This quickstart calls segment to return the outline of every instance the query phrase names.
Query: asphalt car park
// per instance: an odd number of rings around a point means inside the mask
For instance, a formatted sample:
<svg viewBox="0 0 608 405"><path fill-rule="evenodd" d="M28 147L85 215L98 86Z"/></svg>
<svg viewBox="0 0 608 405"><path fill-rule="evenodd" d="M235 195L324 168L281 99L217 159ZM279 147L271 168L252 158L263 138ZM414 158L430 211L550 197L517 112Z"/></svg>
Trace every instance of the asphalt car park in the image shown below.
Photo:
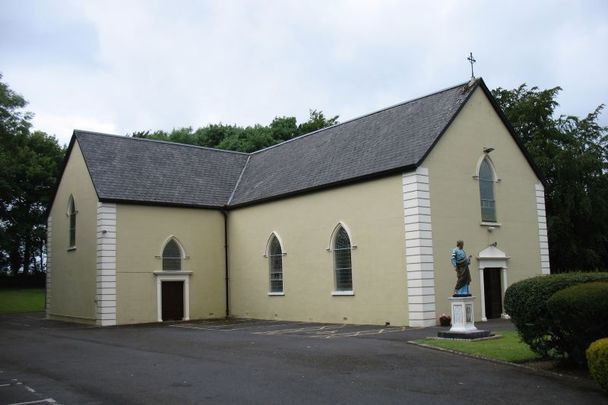
<svg viewBox="0 0 608 405"><path fill-rule="evenodd" d="M352 403L357 404L380 403L468 404L573 403L606 403L606 397L594 382L501 364L418 347L407 342L418 337L435 336L439 328L414 329L391 326L345 325L244 320L198 321L103 328L45 320L43 314L0 316L0 380L5 386L0 388L0 404L30 403L95 404L293 403L298 404ZM495 330L512 329L510 322L501 321L482 325Z"/></svg>

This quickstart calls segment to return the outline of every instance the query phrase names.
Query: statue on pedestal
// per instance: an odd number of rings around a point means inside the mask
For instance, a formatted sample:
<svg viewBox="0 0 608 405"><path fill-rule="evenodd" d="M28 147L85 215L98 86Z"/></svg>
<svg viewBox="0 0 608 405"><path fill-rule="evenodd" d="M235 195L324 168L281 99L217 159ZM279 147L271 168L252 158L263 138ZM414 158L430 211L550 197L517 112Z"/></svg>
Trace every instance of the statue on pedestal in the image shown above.
<svg viewBox="0 0 608 405"><path fill-rule="evenodd" d="M461 239L456 242L457 247L452 250L451 263L457 275L457 282L454 291L454 295L449 298L451 309L451 327L449 331L439 331L438 336L442 338L457 339L466 339L471 340L490 336L490 330L478 330L474 324L475 317L474 312L474 304L475 298L470 294L469 287L471 281L471 277L469 267L472 255L467 256L464 250L464 243Z"/></svg>
<svg viewBox="0 0 608 405"><path fill-rule="evenodd" d="M451 260L452 265L457 274L457 282L454 291L454 296L470 296L469 285L471 281L469 266L472 255L467 256L464 250L464 244L463 240L458 240L456 246L452 251Z"/></svg>

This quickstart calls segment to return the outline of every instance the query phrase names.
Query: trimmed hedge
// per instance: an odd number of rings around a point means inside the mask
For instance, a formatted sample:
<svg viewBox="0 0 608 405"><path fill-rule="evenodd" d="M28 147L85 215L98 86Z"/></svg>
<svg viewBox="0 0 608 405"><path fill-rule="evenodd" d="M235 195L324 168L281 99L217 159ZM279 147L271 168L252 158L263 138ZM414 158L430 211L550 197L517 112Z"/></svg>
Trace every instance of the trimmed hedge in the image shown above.
<svg viewBox="0 0 608 405"><path fill-rule="evenodd" d="M547 308L547 301L555 292L574 285L596 281L608 281L608 273L604 272L599 273L568 273L540 276L516 282L507 289L504 300L505 309L516 326L523 341L529 345L531 349L546 358L555 346L555 342L558 338L552 332L553 320Z"/></svg>
<svg viewBox="0 0 608 405"><path fill-rule="evenodd" d="M598 339L608 336L608 282L591 282L572 286L561 290L552 295L547 302L547 307L554 321L552 333L555 337L555 349L558 355L562 355L580 365L585 365L586 361L585 352L591 343Z"/></svg>
<svg viewBox="0 0 608 405"><path fill-rule="evenodd" d="M586 355L590 373L592 376L604 390L608 391L608 338L604 338L596 341L590 345L586 352Z"/></svg>

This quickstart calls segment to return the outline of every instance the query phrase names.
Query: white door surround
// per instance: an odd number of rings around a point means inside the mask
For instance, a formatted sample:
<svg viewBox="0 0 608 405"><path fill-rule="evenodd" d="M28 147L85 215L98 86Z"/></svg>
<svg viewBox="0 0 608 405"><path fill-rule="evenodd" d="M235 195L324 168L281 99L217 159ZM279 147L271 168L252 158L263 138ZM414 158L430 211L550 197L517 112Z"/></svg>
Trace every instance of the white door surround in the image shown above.
<svg viewBox="0 0 608 405"><path fill-rule="evenodd" d="M502 298L504 301L504 295L507 288L507 270L508 268L507 263L510 257L509 257L502 251L492 244L479 253L477 258L480 277L480 295L481 317L481 321L487 321L485 305L484 268L500 268L502 275ZM509 317L505 312L504 307L504 303L503 301L501 318L505 319L509 319Z"/></svg>
<svg viewBox="0 0 608 405"><path fill-rule="evenodd" d="M184 313L183 320L190 320L189 290L189 280L192 274L192 271L155 271L154 274L156 278L157 292L157 321L162 323L162 287L161 283L164 281L183 281L183 303Z"/></svg>

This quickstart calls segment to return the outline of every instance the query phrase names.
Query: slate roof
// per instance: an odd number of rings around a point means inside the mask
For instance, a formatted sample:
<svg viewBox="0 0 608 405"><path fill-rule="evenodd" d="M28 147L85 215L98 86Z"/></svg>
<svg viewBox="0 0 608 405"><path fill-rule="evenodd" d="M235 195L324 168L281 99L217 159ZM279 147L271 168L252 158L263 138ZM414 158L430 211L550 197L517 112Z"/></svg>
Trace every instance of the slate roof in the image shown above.
<svg viewBox="0 0 608 405"><path fill-rule="evenodd" d="M158 141L75 130L70 146L70 150L75 140L79 143L99 199L105 201L215 208L242 206L414 169L420 165L460 110L475 88L481 86L525 153L514 132L498 108L482 80L478 79L473 83L466 83L372 113L340 124L313 132L250 154Z"/></svg>
<svg viewBox="0 0 608 405"><path fill-rule="evenodd" d="M227 203L248 158L247 154L166 142L87 132L78 130L73 133L81 149L99 199L103 201L126 202L137 202L151 204L202 207L222 207Z"/></svg>
<svg viewBox="0 0 608 405"><path fill-rule="evenodd" d="M457 113L476 85L468 87L468 82L436 93L375 112L356 119L323 129L253 153L230 204L236 206L292 194L305 190L312 190L359 180L371 176L376 176L415 167L420 163Z"/></svg>

